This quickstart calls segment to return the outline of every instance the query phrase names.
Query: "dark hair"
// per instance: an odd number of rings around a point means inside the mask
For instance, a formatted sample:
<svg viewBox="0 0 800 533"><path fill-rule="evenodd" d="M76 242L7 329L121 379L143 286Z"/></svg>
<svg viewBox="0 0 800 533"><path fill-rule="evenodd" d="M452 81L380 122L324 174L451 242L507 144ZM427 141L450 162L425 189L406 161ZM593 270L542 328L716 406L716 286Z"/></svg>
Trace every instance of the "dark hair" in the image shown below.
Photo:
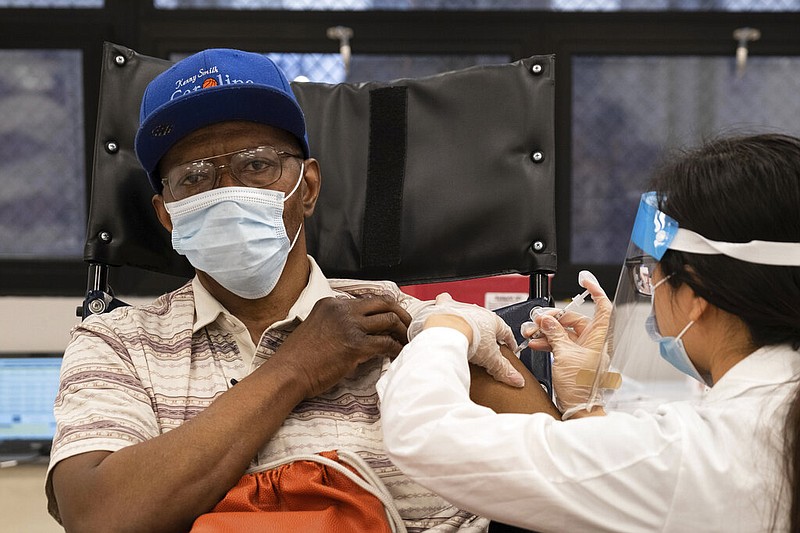
<svg viewBox="0 0 800 533"><path fill-rule="evenodd" d="M717 139L685 153L659 171L653 181L653 190L657 191L661 210L676 220L680 227L692 230L709 239L728 242L744 242L759 240L800 243L800 139L779 133ZM703 255L668 250L659 262L662 272L670 277L668 283L675 286L685 283L711 304L740 318L745 325L753 344L759 346L789 343L796 350L800 349L800 267L762 265L738 260L722 255ZM786 417L784 444L787 475L791 494L790 531L800 532L800 387Z"/></svg>

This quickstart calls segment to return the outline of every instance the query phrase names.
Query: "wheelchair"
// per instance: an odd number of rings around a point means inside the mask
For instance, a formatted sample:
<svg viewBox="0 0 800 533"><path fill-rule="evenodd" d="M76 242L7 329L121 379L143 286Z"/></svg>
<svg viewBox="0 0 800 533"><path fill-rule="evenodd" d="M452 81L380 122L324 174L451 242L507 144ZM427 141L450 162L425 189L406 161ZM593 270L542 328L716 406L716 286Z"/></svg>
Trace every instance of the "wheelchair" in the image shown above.
<svg viewBox="0 0 800 533"><path fill-rule="evenodd" d="M395 281L399 286L468 279L514 273L530 276L528 300L496 310L522 342L519 327L532 307L552 304L548 277L556 272L554 96L555 56L542 54L506 64L478 66L422 78L355 84L291 83L306 117L311 155L320 161L323 179L322 190L313 216L306 221L307 248L327 277ZM141 97L148 82L172 62L144 55L118 44L104 43L85 255L89 271L85 298L78 310L82 318L126 304L115 297L109 275L112 268L126 266L176 277L176 286L195 275L192 266L172 249L169 235L158 222L151 205L152 191L133 149ZM519 357L552 397L550 354L524 349ZM495 522L489 531L522 531Z"/></svg>

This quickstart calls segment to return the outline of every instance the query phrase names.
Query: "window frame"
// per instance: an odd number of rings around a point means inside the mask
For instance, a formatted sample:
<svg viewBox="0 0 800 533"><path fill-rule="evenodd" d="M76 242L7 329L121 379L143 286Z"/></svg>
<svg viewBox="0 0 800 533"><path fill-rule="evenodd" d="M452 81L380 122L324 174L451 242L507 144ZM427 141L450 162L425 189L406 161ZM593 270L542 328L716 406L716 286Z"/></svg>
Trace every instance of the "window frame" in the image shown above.
<svg viewBox="0 0 800 533"><path fill-rule="evenodd" d="M749 26L761 29L762 39L750 45L752 55L797 56L800 49L800 12L652 12L438 11L349 11L157 10L148 2L107 2L103 9L0 9L0 49L77 49L83 53L84 144L88 207L103 41L111 41L159 58L171 54L221 46L268 52L338 52L338 43L325 37L327 27L340 24L354 28L354 54L504 54L516 59L538 54L556 54L556 203L558 272L552 281L551 293L559 300L575 293L577 273L588 265L572 263L569 250L571 186L571 76L573 55L673 55L728 56L733 60L736 44L731 34L735 28ZM0 296L84 296L89 265L79 260L0 260ZM119 295L157 295L176 286L176 279L122 266L111 270L111 283ZM612 295L621 265L591 265L591 269Z"/></svg>

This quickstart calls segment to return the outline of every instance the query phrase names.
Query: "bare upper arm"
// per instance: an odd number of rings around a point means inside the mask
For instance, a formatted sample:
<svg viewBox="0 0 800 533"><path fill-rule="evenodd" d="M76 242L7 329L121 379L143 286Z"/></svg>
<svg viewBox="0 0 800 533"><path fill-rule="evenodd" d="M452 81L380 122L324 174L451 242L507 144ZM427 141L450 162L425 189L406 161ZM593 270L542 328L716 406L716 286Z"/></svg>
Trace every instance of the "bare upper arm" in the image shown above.
<svg viewBox="0 0 800 533"><path fill-rule="evenodd" d="M82 488L86 486L86 479L99 464L113 452L105 451L92 451L66 458L55 465L47 479L46 490L48 501L48 511L60 522L68 524L74 521L74 517L85 502L85 498L89 496ZM63 520L66 515L67 521Z"/></svg>
<svg viewBox="0 0 800 533"><path fill-rule="evenodd" d="M498 382L487 373L483 368L470 364L471 381L470 394L471 399L479 404L490 408L499 413L530 413L543 412L560 419L561 415L535 377L515 355L506 346L501 346L501 351L517 370L521 372L525 379L525 387L517 388Z"/></svg>

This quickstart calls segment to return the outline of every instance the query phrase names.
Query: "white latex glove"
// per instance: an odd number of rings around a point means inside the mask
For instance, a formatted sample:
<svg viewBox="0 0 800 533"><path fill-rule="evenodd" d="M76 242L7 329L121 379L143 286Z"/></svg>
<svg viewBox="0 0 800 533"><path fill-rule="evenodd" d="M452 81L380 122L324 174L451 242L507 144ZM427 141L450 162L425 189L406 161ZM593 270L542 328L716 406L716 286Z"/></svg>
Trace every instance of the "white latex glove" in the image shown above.
<svg viewBox="0 0 800 533"><path fill-rule="evenodd" d="M488 309L472 304L457 302L447 293L442 293L432 302L423 302L408 328L408 338L410 342L423 329L427 319L434 315L453 315L461 318L472 328L472 341L469 346L468 361L482 367L498 381L517 387L524 386L524 378L501 353L499 345L504 344L513 350L516 344L512 329L497 315Z"/></svg>
<svg viewBox="0 0 800 533"><path fill-rule="evenodd" d="M578 279L579 284L589 290L595 305L595 312L592 319L573 311L568 311L557 321L553 316L559 309L543 309L535 316L534 323L523 324L522 334L528 333L541 327L542 337L530 341L529 345L535 350L548 351L553 352L553 383L557 405L562 412L564 420L581 410L591 411L593 407L603 405L599 387L593 391L592 382L597 371L605 374L609 363L607 355L603 351L612 308L612 304L594 276L588 271L580 271Z"/></svg>

